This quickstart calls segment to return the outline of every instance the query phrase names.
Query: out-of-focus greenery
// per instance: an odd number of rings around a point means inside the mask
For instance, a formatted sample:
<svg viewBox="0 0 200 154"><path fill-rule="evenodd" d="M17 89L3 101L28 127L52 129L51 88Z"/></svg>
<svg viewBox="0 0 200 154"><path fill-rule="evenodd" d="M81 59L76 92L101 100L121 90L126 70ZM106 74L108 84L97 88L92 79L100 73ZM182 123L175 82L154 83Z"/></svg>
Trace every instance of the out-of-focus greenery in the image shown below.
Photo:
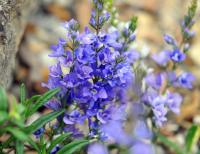
<svg viewBox="0 0 200 154"><path fill-rule="evenodd" d="M25 147L30 150L34 150L41 154L45 154L49 153L56 145L62 142L70 136L70 133L62 133L54 139L52 141L48 141L42 137L39 141L33 139L32 134L37 130L64 113L64 109L57 111L51 112L40 117L29 125L26 125L26 122L29 117L38 111L38 109L42 106L49 100L60 90L58 89L51 90L42 95L38 95L34 96L29 99L26 98L26 91L23 84L20 89L20 103L17 103L15 98L12 99L12 105L9 105L5 90L0 87L0 137L6 137L5 141L0 142L0 154L6 154L14 150L16 154L23 154ZM60 153L64 152L71 153L77 150L90 142L87 140L76 140L64 146Z"/></svg>

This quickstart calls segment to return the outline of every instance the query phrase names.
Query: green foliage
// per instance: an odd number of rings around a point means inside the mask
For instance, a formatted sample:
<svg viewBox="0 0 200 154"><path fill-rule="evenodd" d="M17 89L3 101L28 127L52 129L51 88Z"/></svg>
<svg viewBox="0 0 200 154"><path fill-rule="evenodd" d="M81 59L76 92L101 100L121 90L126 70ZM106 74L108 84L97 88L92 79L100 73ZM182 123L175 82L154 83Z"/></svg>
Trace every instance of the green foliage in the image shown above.
<svg viewBox="0 0 200 154"><path fill-rule="evenodd" d="M197 143L200 138L200 126L194 125L188 130L186 137L185 142L186 140L186 152L189 153L190 153L194 146L198 144Z"/></svg>
<svg viewBox="0 0 200 154"><path fill-rule="evenodd" d="M15 99L12 99L12 105L8 108L8 103L5 91L1 87L0 90L0 119L0 137L5 134L9 134L11 136L7 140L0 144L0 153L5 154L4 149L8 149L15 150L16 154L23 154L24 152L25 146L36 150L40 154L49 154L54 147L59 144L59 145L63 146L58 153L65 153L70 154L80 149L89 143L89 140L77 140L73 141L69 138L72 133L65 133L61 132L61 135L52 140L55 134L51 132L51 136L48 141L42 134L39 141L34 141L32 138L32 134L39 129L63 114L65 109L58 111L51 112L45 115L43 115L27 126L26 126L25 122L29 116L33 115L35 112L56 94L59 92L59 89L50 90L43 95L37 95L33 96L29 99L26 98L26 93L25 86L22 84L20 88L20 103L17 103Z"/></svg>
<svg viewBox="0 0 200 154"><path fill-rule="evenodd" d="M16 142L16 154L24 154L24 146L23 142L22 142L18 140Z"/></svg>
<svg viewBox="0 0 200 154"><path fill-rule="evenodd" d="M63 110L49 113L45 115L44 115L38 119L33 122L32 124L25 128L25 132L29 133L33 133L34 132L45 125L47 123L53 120L63 113L64 113L64 108Z"/></svg>
<svg viewBox="0 0 200 154"><path fill-rule="evenodd" d="M62 134L58 137L53 140L47 150L47 153L51 153L50 152L56 145L61 143L72 134L68 133L64 133L66 134Z"/></svg>
<svg viewBox="0 0 200 154"><path fill-rule="evenodd" d="M76 140L66 145L56 153L58 154L62 154L66 153L67 154L71 154L79 150L83 147L89 144L89 141L84 139L80 140Z"/></svg>
<svg viewBox="0 0 200 154"><path fill-rule="evenodd" d="M170 140L166 137L158 133L157 135L156 133L157 137L158 141L159 141L164 144L164 145L168 147L177 154L185 154L183 150L174 142Z"/></svg>
<svg viewBox="0 0 200 154"><path fill-rule="evenodd" d="M138 17L134 16L133 16L130 22L129 28L133 33L135 31L137 27Z"/></svg>
<svg viewBox="0 0 200 154"><path fill-rule="evenodd" d="M5 134L9 134L10 136L7 140L2 143L1 144L0 149L0 153L4 153L4 149L7 148L14 148L13 145L15 145L15 150L17 154L23 154L24 152L24 146L26 143L30 147L37 150L38 153L42 152L41 151L41 147L39 147L37 143L31 138L33 132L42 127L46 124L55 119L60 115L64 113L64 110L49 113L40 117L40 118L36 120L32 123L30 125L26 126L25 122L29 116L33 114L43 105L49 100L57 93L58 93L59 89L55 89L47 92L43 95L42 96L38 95L34 96L29 99L26 98L26 93L25 86L22 84L20 87L20 103L17 103L17 102L14 98L12 99L9 107L8 104L6 93L3 88L0 87L0 137ZM44 145L44 150L42 151L46 151L46 145L45 143Z"/></svg>
<svg viewBox="0 0 200 154"><path fill-rule="evenodd" d="M21 141L28 141L28 134L27 134L20 129L18 128L14 128L10 126L11 127L7 127L3 129L5 131L10 133L17 139Z"/></svg>
<svg viewBox="0 0 200 154"><path fill-rule="evenodd" d="M7 99L6 94L3 88L1 86L0 89L0 111L6 111L8 107L7 103Z"/></svg>
<svg viewBox="0 0 200 154"><path fill-rule="evenodd" d="M197 0L192 0L191 4L188 10L188 15L191 19L192 18L195 16L197 8Z"/></svg>
<svg viewBox="0 0 200 154"><path fill-rule="evenodd" d="M23 84L21 84L20 89L20 102L23 104L25 104L26 94L25 85Z"/></svg>
<svg viewBox="0 0 200 154"><path fill-rule="evenodd" d="M35 113L38 109L51 99L54 95L58 93L60 89L56 88L58 89L55 89L48 91L43 95L42 96L38 96L36 97L36 102L34 104L30 103L32 101L26 101L28 102L27 105L28 107L26 112L25 117L28 117ZM31 98L34 99L35 99L35 98Z"/></svg>
<svg viewBox="0 0 200 154"><path fill-rule="evenodd" d="M193 125L188 129L187 134L185 138L185 144L186 144L185 148L181 148L178 144L170 140L166 137L158 133L156 135L157 139L166 146L168 147L177 154L188 154L192 153L192 150L195 145L196 147L200 138L200 126L194 125Z"/></svg>

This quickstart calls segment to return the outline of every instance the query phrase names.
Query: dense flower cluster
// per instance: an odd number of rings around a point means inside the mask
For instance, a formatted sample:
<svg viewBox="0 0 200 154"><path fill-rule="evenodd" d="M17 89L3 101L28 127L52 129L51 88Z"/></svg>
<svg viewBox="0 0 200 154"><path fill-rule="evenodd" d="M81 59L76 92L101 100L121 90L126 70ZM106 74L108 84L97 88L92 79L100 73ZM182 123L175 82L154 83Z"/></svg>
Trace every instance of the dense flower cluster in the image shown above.
<svg viewBox="0 0 200 154"><path fill-rule="evenodd" d="M107 31L103 30L103 26L109 20L110 14L104 11L103 0L93 0L94 6L89 23L92 29L86 27L83 33L79 33L79 23L73 19L63 25L67 31L66 39L59 39L58 44L51 47L53 51L49 56L56 59L56 64L50 67L49 82L43 85L50 89L60 88L60 92L51 100L45 106L55 111L65 107L66 110L63 116L58 117L58 124L53 127L57 128L62 126L62 131L68 132L72 132L74 137L79 137L83 135L79 130L77 125L82 125L87 123L89 132L89 138L97 138L101 140L108 139L113 139L117 143L130 146L130 152L134 154L146 154L155 153L153 146L150 142L153 138L153 134L147 125L146 116L153 115L153 126L161 127L167 120L167 113L171 111L178 115L180 111L180 106L183 100L182 96L178 92L174 92L171 88L180 88L191 89L193 86L194 76L189 72L177 70L178 65L182 64L186 60L186 55L190 47L189 40L195 34L190 31L194 21L194 15L190 10L182 24L182 31L183 39L180 43L168 34L164 35L164 41L171 47L151 56L152 60L160 67L159 71L153 69L147 66L144 57L131 48L131 44L135 39L135 33L137 18L133 17L129 23L119 30L113 27ZM134 103L131 104L132 108L133 118L135 122L135 126L133 130L133 136L128 135L123 128L123 123L126 118L126 105L129 100ZM89 153L107 154L109 150L99 143L95 143L89 146ZM128 99L127 95L129 87L133 87L134 98ZM44 132L44 127L35 132L37 138ZM58 144L52 151L54 154L60 147Z"/></svg>
<svg viewBox="0 0 200 154"><path fill-rule="evenodd" d="M50 89L59 87L61 90L58 96L45 105L53 110L57 110L61 108L65 108L69 109L65 113L63 120L65 124L65 131L71 131L76 135L78 130L74 127L78 124L82 124L86 121L88 121L89 131L89 136L102 136L103 133L101 127L108 122L116 119L119 120L119 115L116 114L117 110L126 104L126 90L133 80L134 76L132 69L133 60L138 58L138 55L129 51L127 43L134 40L135 36L127 27L122 34L115 29L110 32L104 32L100 30L109 17L109 14L103 12L103 1L95 1L95 8L92 12L90 24L95 30L95 32L86 27L83 33L78 32L79 24L73 19L63 25L67 31L67 39L60 39L57 45L52 46L53 51L49 56L57 59L57 63L50 67L50 71L48 83L44 85ZM125 39L120 36L123 35Z"/></svg>

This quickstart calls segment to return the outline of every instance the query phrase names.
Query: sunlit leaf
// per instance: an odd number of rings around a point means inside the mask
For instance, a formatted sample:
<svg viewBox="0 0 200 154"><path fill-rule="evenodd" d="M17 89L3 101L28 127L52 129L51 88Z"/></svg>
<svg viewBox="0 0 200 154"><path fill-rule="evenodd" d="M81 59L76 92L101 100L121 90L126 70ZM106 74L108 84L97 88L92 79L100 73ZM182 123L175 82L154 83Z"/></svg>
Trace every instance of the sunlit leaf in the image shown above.
<svg viewBox="0 0 200 154"><path fill-rule="evenodd" d="M186 151L189 153L197 143L200 138L200 126L193 125L188 131L186 137Z"/></svg>

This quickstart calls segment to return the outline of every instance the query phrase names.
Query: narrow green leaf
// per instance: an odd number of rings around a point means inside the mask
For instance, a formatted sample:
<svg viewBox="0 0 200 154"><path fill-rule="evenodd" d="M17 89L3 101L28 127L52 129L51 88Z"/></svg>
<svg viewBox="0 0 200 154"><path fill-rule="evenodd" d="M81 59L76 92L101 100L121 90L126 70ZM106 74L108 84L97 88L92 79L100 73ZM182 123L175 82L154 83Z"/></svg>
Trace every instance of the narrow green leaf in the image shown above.
<svg viewBox="0 0 200 154"><path fill-rule="evenodd" d="M25 128L25 131L28 133L32 133L34 132L45 125L47 123L53 120L57 117L63 113L64 113L64 108L63 110L49 113L41 117L33 122L32 124Z"/></svg>
<svg viewBox="0 0 200 154"><path fill-rule="evenodd" d="M58 137L52 141L50 145L47 150L47 153L51 153L49 152L58 144L62 142L72 134L70 133L65 133L67 134L63 134Z"/></svg>
<svg viewBox="0 0 200 154"><path fill-rule="evenodd" d="M22 130L21 130L17 128L10 127L6 127L8 128L5 128L5 131L9 132L16 138L21 141L27 141L28 139L27 133L26 135Z"/></svg>
<svg viewBox="0 0 200 154"><path fill-rule="evenodd" d="M25 104L26 97L26 93L25 86L24 84L21 84L20 89L20 102L23 104Z"/></svg>
<svg viewBox="0 0 200 154"><path fill-rule="evenodd" d="M29 137L28 142L38 153L40 152L40 148L39 147L31 138L32 137Z"/></svg>
<svg viewBox="0 0 200 154"><path fill-rule="evenodd" d="M162 135L158 133L157 136L158 140L160 141L165 145L175 152L177 153L175 154L184 154L184 152L176 143L169 140L169 139Z"/></svg>
<svg viewBox="0 0 200 154"><path fill-rule="evenodd" d="M88 143L89 145L89 141L87 140L83 140L85 139L81 140L77 140L70 143L66 145L56 153L58 154L62 154L66 153L67 154L71 154L76 151L81 149L83 147L87 145Z"/></svg>
<svg viewBox="0 0 200 154"><path fill-rule="evenodd" d="M46 103L54 96L58 93L60 89L58 88L51 90L47 92L43 95L40 97L39 98L34 104L29 107L28 111L27 111L25 116L27 117L32 115L33 114L42 106Z"/></svg>
<svg viewBox="0 0 200 154"><path fill-rule="evenodd" d="M192 148L193 150L194 145L196 145L200 137L200 126L193 125L188 131L186 137L185 141L186 139L186 150L188 153L191 152Z"/></svg>
<svg viewBox="0 0 200 154"><path fill-rule="evenodd" d="M7 110L8 106L7 102L7 98L5 90L1 87L0 88L0 110L4 110L3 111Z"/></svg>
<svg viewBox="0 0 200 154"><path fill-rule="evenodd" d="M0 125L2 125L8 118L9 117L7 112L3 111L0 111Z"/></svg>
<svg viewBox="0 0 200 154"><path fill-rule="evenodd" d="M38 100L41 96L42 95L36 95L32 96L30 99L26 99L25 105L29 105Z"/></svg>
<svg viewBox="0 0 200 154"><path fill-rule="evenodd" d="M16 142L16 154L24 154L24 146L23 142L22 142L18 140Z"/></svg>

